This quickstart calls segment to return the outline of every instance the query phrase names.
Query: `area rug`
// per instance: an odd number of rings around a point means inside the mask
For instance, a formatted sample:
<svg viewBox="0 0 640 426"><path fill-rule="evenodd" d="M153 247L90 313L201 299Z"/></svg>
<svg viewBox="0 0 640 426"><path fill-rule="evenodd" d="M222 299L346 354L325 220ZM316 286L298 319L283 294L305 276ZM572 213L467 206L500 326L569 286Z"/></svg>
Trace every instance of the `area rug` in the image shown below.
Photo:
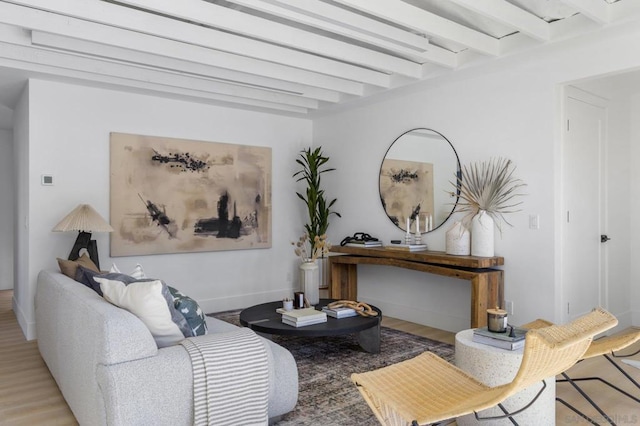
<svg viewBox="0 0 640 426"><path fill-rule="evenodd" d="M348 426L353 425L363 426L379 424L371 411L350 379L352 373L369 371L414 357L425 351L433 352L449 361L453 361L454 348L450 345L385 327L381 327L381 354L372 354L362 351L354 335L314 338L273 335L273 341L286 348L292 353L297 363L299 375L299 396L296 408L281 419L276 425L281 426ZM238 319L239 310L209 315L240 326Z"/></svg>

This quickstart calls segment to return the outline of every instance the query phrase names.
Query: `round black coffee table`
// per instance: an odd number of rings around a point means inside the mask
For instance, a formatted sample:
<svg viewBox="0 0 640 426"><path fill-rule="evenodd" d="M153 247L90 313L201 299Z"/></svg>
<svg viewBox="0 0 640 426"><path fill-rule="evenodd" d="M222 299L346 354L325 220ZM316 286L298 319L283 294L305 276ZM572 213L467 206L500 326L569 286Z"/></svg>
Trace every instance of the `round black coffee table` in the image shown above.
<svg viewBox="0 0 640 426"><path fill-rule="evenodd" d="M380 353L380 327L382 316L381 310L376 307L371 306L379 315L375 317L367 317L359 316L337 319L327 315L327 322L297 328L283 323L281 315L275 310L282 307L282 301L276 301L253 306L241 311L239 318L241 324L261 334L274 335L284 335L314 337L319 337L352 334L357 334L358 343L367 352ZM333 301L332 299L320 299L320 303L315 308L319 310Z"/></svg>

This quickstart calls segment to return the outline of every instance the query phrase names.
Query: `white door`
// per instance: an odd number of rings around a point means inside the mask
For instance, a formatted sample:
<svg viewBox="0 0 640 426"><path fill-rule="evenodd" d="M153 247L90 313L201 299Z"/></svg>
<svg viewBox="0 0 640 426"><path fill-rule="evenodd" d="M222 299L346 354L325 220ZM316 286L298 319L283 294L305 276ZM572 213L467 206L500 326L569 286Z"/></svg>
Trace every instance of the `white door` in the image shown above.
<svg viewBox="0 0 640 426"><path fill-rule="evenodd" d="M563 317L564 323L586 313L597 306L606 306L606 262L603 261L605 244L600 243L606 210L603 205L604 195L604 157L606 121L606 101L571 87L567 87L565 93L565 134L563 140L563 168L562 173L563 193L562 259Z"/></svg>

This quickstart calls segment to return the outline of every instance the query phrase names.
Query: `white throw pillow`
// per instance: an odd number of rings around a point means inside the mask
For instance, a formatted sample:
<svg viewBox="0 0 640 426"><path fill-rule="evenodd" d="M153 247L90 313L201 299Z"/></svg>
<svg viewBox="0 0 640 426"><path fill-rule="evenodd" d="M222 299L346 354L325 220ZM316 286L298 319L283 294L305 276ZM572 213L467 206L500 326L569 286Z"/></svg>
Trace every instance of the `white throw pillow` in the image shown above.
<svg viewBox="0 0 640 426"><path fill-rule="evenodd" d="M163 292L163 283L159 280L133 282L127 285L121 281L98 277L93 278L99 282L105 300L136 315L148 328L156 341L159 348L174 345L185 338L180 329L174 322Z"/></svg>
<svg viewBox="0 0 640 426"><path fill-rule="evenodd" d="M135 266L134 270L130 273L128 275L136 279L142 279L147 278L141 265L139 263ZM115 263L113 263L111 267L109 272L112 273L122 273L119 269Z"/></svg>

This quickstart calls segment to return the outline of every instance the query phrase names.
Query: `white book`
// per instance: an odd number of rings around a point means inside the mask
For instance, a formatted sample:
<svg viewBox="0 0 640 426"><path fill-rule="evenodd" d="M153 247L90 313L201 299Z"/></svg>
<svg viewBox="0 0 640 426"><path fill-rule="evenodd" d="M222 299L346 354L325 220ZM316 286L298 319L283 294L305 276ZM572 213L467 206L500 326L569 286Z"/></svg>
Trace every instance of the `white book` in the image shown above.
<svg viewBox="0 0 640 426"><path fill-rule="evenodd" d="M428 249L427 245L425 244L391 244L383 246L387 249L397 250L402 251L423 251Z"/></svg>
<svg viewBox="0 0 640 426"><path fill-rule="evenodd" d="M281 319L283 323L297 328L316 324L324 323L328 322L327 321L326 315L323 319L319 318L314 320L302 321L291 321L285 318Z"/></svg>
<svg viewBox="0 0 640 426"><path fill-rule="evenodd" d="M513 341L498 339L474 333L472 340L475 342L503 349L510 350L516 350L524 347L525 339Z"/></svg>
<svg viewBox="0 0 640 426"><path fill-rule="evenodd" d="M314 308L303 308L301 309L295 309L291 311L287 311L282 314L282 318L294 322L300 322L308 320L317 319L324 319L326 322L326 313L319 311Z"/></svg>
<svg viewBox="0 0 640 426"><path fill-rule="evenodd" d="M357 316L358 314L354 309L346 307L335 308L331 309L325 306L322 309L327 315L336 318L343 318Z"/></svg>
<svg viewBox="0 0 640 426"><path fill-rule="evenodd" d="M353 247L379 247L383 245L381 241L372 241L370 242L364 242L360 243L358 242L354 242L346 243L346 246Z"/></svg>

